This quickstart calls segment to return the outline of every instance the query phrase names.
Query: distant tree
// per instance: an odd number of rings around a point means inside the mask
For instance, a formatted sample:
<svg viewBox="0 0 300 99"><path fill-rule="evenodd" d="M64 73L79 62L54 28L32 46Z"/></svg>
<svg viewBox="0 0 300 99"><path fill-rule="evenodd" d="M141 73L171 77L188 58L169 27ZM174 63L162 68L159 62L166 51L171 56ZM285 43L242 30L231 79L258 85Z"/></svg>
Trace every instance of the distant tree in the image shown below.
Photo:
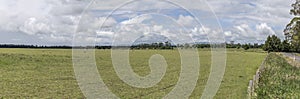
<svg viewBox="0 0 300 99"><path fill-rule="evenodd" d="M190 44L186 43L184 44L184 48L190 48L191 47Z"/></svg>
<svg viewBox="0 0 300 99"><path fill-rule="evenodd" d="M152 43L151 45L153 49L158 49L159 45L158 43Z"/></svg>
<svg viewBox="0 0 300 99"><path fill-rule="evenodd" d="M242 45L242 47L244 50L248 50L250 47L250 45L249 44L246 44Z"/></svg>
<svg viewBox="0 0 300 99"><path fill-rule="evenodd" d="M165 44L165 49L173 49L172 46L172 44L168 41L166 41Z"/></svg>
<svg viewBox="0 0 300 99"><path fill-rule="evenodd" d="M210 48L210 44L196 44L195 47L200 48Z"/></svg>
<svg viewBox="0 0 300 99"><path fill-rule="evenodd" d="M258 43L254 43L253 48L259 48L260 47Z"/></svg>
<svg viewBox="0 0 300 99"><path fill-rule="evenodd" d="M238 43L236 48L239 49L241 48L241 44L239 43Z"/></svg>
<svg viewBox="0 0 300 99"><path fill-rule="evenodd" d="M253 47L255 46L250 43L248 43L249 48L255 48Z"/></svg>
<svg viewBox="0 0 300 99"><path fill-rule="evenodd" d="M161 48L164 46L164 43L160 42L159 44L158 42L158 47Z"/></svg>
<svg viewBox="0 0 300 99"><path fill-rule="evenodd" d="M281 51L281 42L280 38L276 37L278 36L273 35L272 36L268 36L266 41L265 42L264 47L263 45L263 50L270 52L277 52Z"/></svg>

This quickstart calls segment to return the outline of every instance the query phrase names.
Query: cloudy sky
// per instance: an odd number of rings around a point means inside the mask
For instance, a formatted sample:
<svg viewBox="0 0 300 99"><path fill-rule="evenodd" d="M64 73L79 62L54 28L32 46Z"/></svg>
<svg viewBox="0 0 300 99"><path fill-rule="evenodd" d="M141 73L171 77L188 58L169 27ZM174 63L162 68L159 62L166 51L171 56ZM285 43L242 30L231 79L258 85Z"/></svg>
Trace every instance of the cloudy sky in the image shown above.
<svg viewBox="0 0 300 99"><path fill-rule="evenodd" d="M90 0L0 0L0 44L27 44L50 45L71 45L74 40L85 40L96 41L97 44L111 44L114 40L119 43L130 42L154 42L167 40L171 40L175 42L188 42L190 36L196 42L207 42L210 40L214 40L214 36L219 36L226 41L234 41L242 43L248 42L255 43L262 43L267 35L275 34L283 39L284 37L282 32L285 26L292 17L289 13L290 6L295 0L210 0L198 2L194 0L170 0L167 2L163 0L140 0L139 2L122 0L97 0L93 2ZM78 39L73 36L81 37L77 35L85 35L82 39Z"/></svg>

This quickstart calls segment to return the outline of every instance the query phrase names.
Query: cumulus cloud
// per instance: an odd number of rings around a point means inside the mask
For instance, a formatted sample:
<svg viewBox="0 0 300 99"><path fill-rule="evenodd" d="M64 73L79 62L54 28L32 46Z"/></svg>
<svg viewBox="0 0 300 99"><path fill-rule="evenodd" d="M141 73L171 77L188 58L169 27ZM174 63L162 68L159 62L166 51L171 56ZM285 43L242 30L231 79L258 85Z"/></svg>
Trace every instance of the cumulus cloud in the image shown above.
<svg viewBox="0 0 300 99"><path fill-rule="evenodd" d="M273 29L265 23L260 23L262 24L256 25L257 32L262 35L274 35L275 33Z"/></svg>
<svg viewBox="0 0 300 99"><path fill-rule="evenodd" d="M28 35L32 35L32 37L37 37L42 40L52 42L59 43L70 42L73 33L75 29L76 25L80 18L79 16L82 12L85 6L89 2L77 0L0 0L0 13L2 13L0 20L0 32L16 32L23 33Z"/></svg>
<svg viewBox="0 0 300 99"><path fill-rule="evenodd" d="M177 4L178 5L181 6L185 8L193 9L208 10L210 10L206 8L208 7L203 5L201 6L199 6L199 4L203 4L207 3L204 1L194 0L190 0L190 2L188 2L181 0L171 0L167 1L155 0L150 0L134 1L118 0L107 0L104 2L100 0L98 0L94 3L97 5L102 5L100 6L96 6L95 10L96 9L100 9L111 10L116 8L116 6L118 7L122 5L125 7L120 8L118 9L132 10L136 11L154 9L152 8L165 9L171 9L178 8ZM198 3L195 3L196 2Z"/></svg>
<svg viewBox="0 0 300 99"><path fill-rule="evenodd" d="M79 21L82 16L80 15L85 8L89 1L74 0L25 0L27 1L21 0L10 0L12 1L6 0L0 2L0 10L3 14L0 18L0 31L13 32L18 32L23 33L28 35L32 35L32 37L38 37L38 39L45 40L49 41L49 43L53 42L57 43L62 42L60 43L68 42L70 45L72 38L73 34L77 28L76 28ZM115 19L110 17L109 18L103 17L99 17L91 15L84 17L89 17L88 20L81 21L82 25L78 28L78 32L84 28L86 28L82 31L86 31L86 29L90 29L90 32L96 33L96 30L100 28L100 25L109 26L113 25L117 23Z"/></svg>
<svg viewBox="0 0 300 99"><path fill-rule="evenodd" d="M248 42L263 43L263 39L264 41L268 35L272 35L276 33L274 31L268 24L264 23L259 23L261 24L256 24L252 29L251 26L250 26L246 24L242 24L234 26L235 27L230 30L232 31L228 31L224 32L226 39L232 41L230 40L237 41L243 43Z"/></svg>
<svg viewBox="0 0 300 99"><path fill-rule="evenodd" d="M251 38L249 37L253 37L254 32L253 31L249 26L248 24L240 24L242 25L234 26L234 27L239 33L241 36L247 37Z"/></svg>
<svg viewBox="0 0 300 99"><path fill-rule="evenodd" d="M187 16L179 15L179 17L177 21L177 23L182 25L184 26L191 27L189 26L194 26L195 24L195 19L191 16Z"/></svg>
<svg viewBox="0 0 300 99"><path fill-rule="evenodd" d="M9 0L0 0L0 32L15 32L34 37L51 42L71 42L72 36L76 29L83 34L97 34L98 38L95 40L101 42L108 42L112 40L113 35L122 35L122 31L121 33L116 33L111 26L114 26L118 24L122 25L120 29L127 30L123 34L127 36L129 32L136 32L145 35L153 35L148 33L150 32L160 33L159 35L176 38L181 37L176 34L181 32L179 31L187 32L188 35L199 41L208 39L206 37L214 38L213 34L220 37L221 30L215 29L211 26L195 26L196 21L192 15L176 12L176 9L180 9L169 2L158 2L154 0L148 0L141 2L137 2L130 4L118 11L110 17L105 17L110 14L110 10L115 9L114 5L120 5L127 2L123 0L109 0L104 2L100 0L95 2L97 6L90 10L89 15L81 16L81 13L90 2L90 0ZM264 40L266 35L275 34L283 38L282 31L291 18L290 14L289 16L290 4L295 1L271 0L256 0L252 1L238 0L225 1L215 0L208 0L207 2L219 18L225 32L223 32L227 40L247 40L251 41ZM147 20L160 19L157 17L143 15L139 17L135 17L149 12L154 13L166 13L176 20L177 23L184 26L187 30L176 28L170 28L168 27L170 23L160 24L142 24ZM173 4L177 4L193 10L199 12L198 15L202 15L204 19L212 16L206 16L206 13L201 13L210 11L209 7L201 4L179 0L174 0ZM204 23L215 23L210 19L204 20L198 20ZM104 28L110 31L96 31L101 27L99 27L102 23ZM168 12L163 9L174 9L172 13ZM81 26L76 28L79 21L81 22ZM163 22L167 20L155 20ZM91 38L85 38L91 40L95 38L89 37ZM81 18L85 18L87 20L80 20ZM149 9L158 8L155 10L149 10ZM134 33L131 35L140 35Z"/></svg>
<svg viewBox="0 0 300 99"><path fill-rule="evenodd" d="M236 32L243 33L238 35L243 36L245 36L250 35L248 36L251 40L254 37L253 32L259 32L261 33L257 33L257 37L261 34L270 33L274 33L279 36L282 37L282 32L286 24L291 20L292 16L288 14L290 9L291 9L291 4L295 1L293 0L284 1L280 0L253 0L255 1L239 0L224 1L216 0L209 0L208 2L212 7L220 19L225 25L223 25L225 31L231 31L233 30L232 26L233 27L235 28L240 27L239 31ZM270 28L270 26L266 27L266 24L270 25L277 28L272 28L272 32ZM251 34L247 34L246 32L242 32L242 31L250 30ZM250 26L251 30L250 28L244 26L246 25ZM241 24L245 24L242 27ZM265 24L260 24L260 23L264 23ZM243 30L240 29L245 29Z"/></svg>
<svg viewBox="0 0 300 99"><path fill-rule="evenodd" d="M49 16L47 17L39 17L41 18L32 17L25 20L25 22L21 25L18 28L20 32L25 33L29 35L36 35L41 37L39 38L43 38L43 39L47 37L54 39L50 41L56 41L57 38L57 41L61 40L65 41L69 41L71 40L71 36L75 29L77 23L79 19L79 16L60 16L59 18L57 17Z"/></svg>
<svg viewBox="0 0 300 99"><path fill-rule="evenodd" d="M25 21L23 26L21 27L20 28L21 31L30 35L33 35L39 32L43 32L51 30L50 29L50 27L46 24L41 22L37 22L37 19L35 18L29 18L29 19Z"/></svg>

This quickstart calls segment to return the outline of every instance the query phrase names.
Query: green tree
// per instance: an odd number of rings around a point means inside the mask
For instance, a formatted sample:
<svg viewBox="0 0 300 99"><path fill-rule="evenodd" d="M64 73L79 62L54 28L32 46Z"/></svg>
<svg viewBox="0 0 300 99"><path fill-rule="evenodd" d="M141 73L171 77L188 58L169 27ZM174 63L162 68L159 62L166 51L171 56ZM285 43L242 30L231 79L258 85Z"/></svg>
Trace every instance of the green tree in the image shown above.
<svg viewBox="0 0 300 99"><path fill-rule="evenodd" d="M280 38L276 37L278 36L273 35L272 36L268 36L266 41L265 42L264 47L263 45L263 50L270 52L277 52L281 51L281 42Z"/></svg>
<svg viewBox="0 0 300 99"><path fill-rule="evenodd" d="M241 44L239 42L236 47L238 49L242 48L241 47Z"/></svg>
<svg viewBox="0 0 300 99"><path fill-rule="evenodd" d="M241 47L245 50L247 50L251 47L250 46L249 44L245 44Z"/></svg>
<svg viewBox="0 0 300 99"><path fill-rule="evenodd" d="M163 49L162 48L164 45L164 43L160 42L158 44L159 49Z"/></svg>
<svg viewBox="0 0 300 99"><path fill-rule="evenodd" d="M273 39L271 39L273 44L272 46L275 52L277 52L281 51L281 42L280 38L276 37L278 36L272 35L272 37L271 38Z"/></svg>
<svg viewBox="0 0 300 99"><path fill-rule="evenodd" d="M271 40L271 38L272 37L268 36L266 41L265 42L264 47L263 45L263 50L266 51L270 51L271 49L270 50L271 47L270 46L271 42L270 44Z"/></svg>
<svg viewBox="0 0 300 99"><path fill-rule="evenodd" d="M172 49L172 44L168 41L166 41L165 44L165 48L168 49Z"/></svg>
<svg viewBox="0 0 300 99"><path fill-rule="evenodd" d="M281 45L281 50L284 52L289 52L290 50L290 43L289 45L288 40L284 40Z"/></svg>
<svg viewBox="0 0 300 99"><path fill-rule="evenodd" d="M291 5L292 7L291 11L290 9L290 14L295 16L299 16L300 14L300 0L296 0L296 2Z"/></svg>
<svg viewBox="0 0 300 99"><path fill-rule="evenodd" d="M292 44L291 45L292 50L295 51L300 52L300 16L299 18L300 12L300 0L296 0L296 2L291 5L292 7L291 11L290 9L290 14L295 16L286 27L284 30L284 34L286 38L287 41L288 39L288 43Z"/></svg>

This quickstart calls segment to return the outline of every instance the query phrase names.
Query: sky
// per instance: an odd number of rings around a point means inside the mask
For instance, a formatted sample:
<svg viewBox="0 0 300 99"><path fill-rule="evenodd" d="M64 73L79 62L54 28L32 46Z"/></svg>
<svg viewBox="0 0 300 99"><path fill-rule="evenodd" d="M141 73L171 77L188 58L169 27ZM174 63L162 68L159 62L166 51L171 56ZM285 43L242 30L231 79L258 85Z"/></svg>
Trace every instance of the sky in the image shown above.
<svg viewBox="0 0 300 99"><path fill-rule="evenodd" d="M171 0L167 1L163 0L141 0L137 1L115 0L97 0L93 1L89 0L0 0L0 44L22 44L45 45L71 45L77 42L92 41L96 41L96 44L104 45L119 44L130 44L140 42L144 43L149 42L157 42L169 40L177 43L188 42L214 42L214 40L228 41L234 41L240 43L263 43L266 37L275 34L284 40L283 30L293 16L288 13L294 0L205 0Z"/></svg>

